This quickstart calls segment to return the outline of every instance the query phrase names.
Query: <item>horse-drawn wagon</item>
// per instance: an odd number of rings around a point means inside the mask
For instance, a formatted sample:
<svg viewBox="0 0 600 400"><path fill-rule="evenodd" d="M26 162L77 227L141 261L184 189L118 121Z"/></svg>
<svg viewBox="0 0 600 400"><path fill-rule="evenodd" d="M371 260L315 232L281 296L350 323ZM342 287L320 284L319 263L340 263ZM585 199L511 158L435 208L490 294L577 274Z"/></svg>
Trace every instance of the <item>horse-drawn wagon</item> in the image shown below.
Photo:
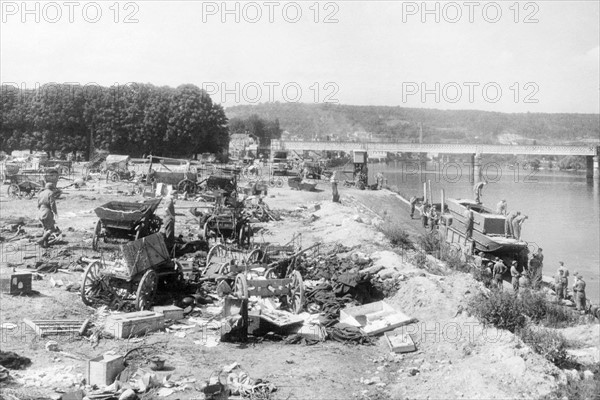
<svg viewBox="0 0 600 400"><path fill-rule="evenodd" d="M182 268L170 258L162 234L156 233L146 237L126 244L122 246L122 258L113 262L97 260L93 260L87 267L84 272L81 284L81 297L84 304L91 306L106 305L114 309L125 309L129 303L139 310L146 310L151 307L158 289L163 286L174 288L183 281Z"/></svg>
<svg viewBox="0 0 600 400"><path fill-rule="evenodd" d="M123 202L113 201L96 208L94 211L99 218L95 228L92 244L92 248L97 251L99 247L100 239L107 243L109 239L116 239L118 238L130 240L139 239L159 231L163 221L154 213L162 199L160 198L147 200L141 203Z"/></svg>

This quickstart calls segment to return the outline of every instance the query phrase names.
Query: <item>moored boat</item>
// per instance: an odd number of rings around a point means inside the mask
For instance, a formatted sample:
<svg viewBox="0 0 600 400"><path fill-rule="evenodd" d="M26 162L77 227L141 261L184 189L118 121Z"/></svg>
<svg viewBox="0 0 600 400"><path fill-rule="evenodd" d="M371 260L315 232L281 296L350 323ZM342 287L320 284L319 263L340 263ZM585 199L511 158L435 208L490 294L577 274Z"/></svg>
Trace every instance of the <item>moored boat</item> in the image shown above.
<svg viewBox="0 0 600 400"><path fill-rule="evenodd" d="M508 253L517 254L527 249L527 243L523 241L505 236L505 226L506 216L494 213L491 209L470 199L446 199L447 212L443 216L445 232L441 232L445 235L447 241L452 242L458 242L461 236L464 242L466 233L466 216L467 206L470 206L473 213L473 227L472 238L475 249L485 253L506 254Z"/></svg>

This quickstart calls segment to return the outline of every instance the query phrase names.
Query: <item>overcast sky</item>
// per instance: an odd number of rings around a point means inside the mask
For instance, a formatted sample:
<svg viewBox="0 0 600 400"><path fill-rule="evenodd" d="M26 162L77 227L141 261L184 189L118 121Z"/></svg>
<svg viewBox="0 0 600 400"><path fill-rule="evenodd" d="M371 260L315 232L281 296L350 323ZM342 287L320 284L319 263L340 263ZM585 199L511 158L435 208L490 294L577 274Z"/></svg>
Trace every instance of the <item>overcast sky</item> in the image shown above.
<svg viewBox="0 0 600 400"><path fill-rule="evenodd" d="M293 2L211 2L189 1L85 2L28 2L26 11L20 2L2 1L1 81L30 87L47 82L111 85L140 82L172 86L191 83L207 89L215 101L225 106L270 101L334 102L359 105L383 105L448 109L475 109L506 112L599 112L599 62L599 1L473 2L426 2L427 14L422 2L377 1Z"/></svg>

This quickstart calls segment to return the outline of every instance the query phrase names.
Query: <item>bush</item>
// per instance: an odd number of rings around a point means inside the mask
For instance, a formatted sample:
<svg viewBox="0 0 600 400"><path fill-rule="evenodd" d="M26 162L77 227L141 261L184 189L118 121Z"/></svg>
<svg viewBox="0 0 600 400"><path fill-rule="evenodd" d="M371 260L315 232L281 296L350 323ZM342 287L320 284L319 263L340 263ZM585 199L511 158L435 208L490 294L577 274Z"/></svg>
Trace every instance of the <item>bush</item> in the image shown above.
<svg viewBox="0 0 600 400"><path fill-rule="evenodd" d="M498 291L494 290L488 295L480 293L472 297L469 306L470 312L481 320L484 324L494 326L500 329L505 329L514 333L519 329L524 327L526 323L526 319L522 312L521 304L516 297L509 293L504 291Z"/></svg>
<svg viewBox="0 0 600 400"><path fill-rule="evenodd" d="M577 316L570 310L558 304L553 303L547 300L544 293L525 289L520 290L520 300L523 313L536 323L541 323L547 326L557 327L575 322L577 320Z"/></svg>
<svg viewBox="0 0 600 400"><path fill-rule="evenodd" d="M425 269L427 266L427 257L425 253L421 251L418 251L414 256L412 260L412 263L416 266L421 269Z"/></svg>
<svg viewBox="0 0 600 400"><path fill-rule="evenodd" d="M520 296L520 301L522 304L523 313L532 319L532 321L538 323L545 319L548 310L547 301L544 294L525 289L522 289L519 294Z"/></svg>
<svg viewBox="0 0 600 400"><path fill-rule="evenodd" d="M547 395L540 398L540 400L553 400L558 399L581 400L600 400L600 381L596 379L592 380L573 380L569 379L566 385L561 384L557 390Z"/></svg>
<svg viewBox="0 0 600 400"><path fill-rule="evenodd" d="M417 242L420 249L421 250L428 254L431 254L440 259L440 253L441 243L439 234L437 232L433 232L425 235L421 235L417 238Z"/></svg>
<svg viewBox="0 0 600 400"><path fill-rule="evenodd" d="M412 249L415 247L409 237L409 234L397 224L387 221L380 225L379 229L390 241L392 245L396 247L400 247L403 249Z"/></svg>
<svg viewBox="0 0 600 400"><path fill-rule="evenodd" d="M543 355L546 359L554 364L558 367L564 366L570 362L570 358L566 350L567 348L567 342L563 335L557 332L542 328L526 326L518 331L518 335L524 343L531 347L536 353Z"/></svg>

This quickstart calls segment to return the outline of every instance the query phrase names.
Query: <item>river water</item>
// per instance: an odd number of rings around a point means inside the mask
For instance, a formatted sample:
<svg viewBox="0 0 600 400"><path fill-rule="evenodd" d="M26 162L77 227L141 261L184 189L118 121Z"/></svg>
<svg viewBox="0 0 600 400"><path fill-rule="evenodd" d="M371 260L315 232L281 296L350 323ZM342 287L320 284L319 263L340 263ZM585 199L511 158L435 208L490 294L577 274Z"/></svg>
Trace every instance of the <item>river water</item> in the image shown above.
<svg viewBox="0 0 600 400"><path fill-rule="evenodd" d="M600 189L597 182L587 181L585 172L569 172L549 170L532 171L513 166L483 163L484 178L490 182L484 187L482 201L487 206L494 209L501 198L507 201L509 211L517 209L529 217L522 226L522 239L530 243L530 248L542 247L544 255L544 275L555 275L559 260L563 261L572 274L577 271L582 274L587 284L586 291L589 298L596 304L600 303ZM373 184L375 174L381 170L387 180L388 185L397 187L399 193L407 198L413 195L423 196L423 182L431 181L431 189L434 202L440 202L440 189L445 189L446 197L459 198L473 198L473 185L469 182L469 168L461 162L440 164L432 161L422 165L416 162L391 162L387 164L369 164L369 182ZM572 277L569 282L569 290L573 282Z"/></svg>

